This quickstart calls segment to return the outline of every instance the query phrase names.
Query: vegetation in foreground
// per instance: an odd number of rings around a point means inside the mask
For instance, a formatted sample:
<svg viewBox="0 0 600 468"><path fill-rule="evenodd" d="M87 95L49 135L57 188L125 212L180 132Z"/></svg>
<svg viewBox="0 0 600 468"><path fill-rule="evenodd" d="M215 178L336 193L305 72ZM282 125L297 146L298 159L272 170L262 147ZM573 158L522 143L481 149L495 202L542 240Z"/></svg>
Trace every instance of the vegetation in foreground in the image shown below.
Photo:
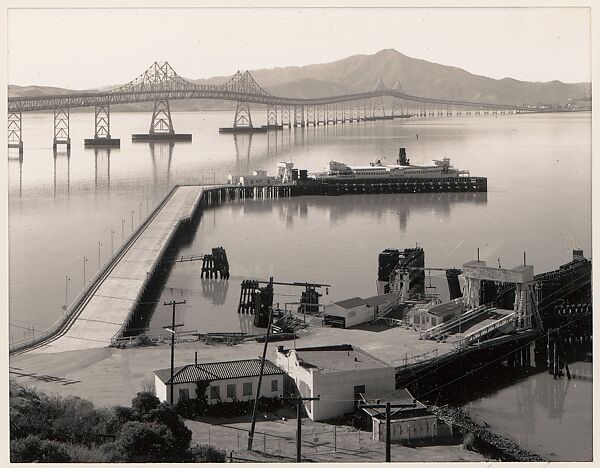
<svg viewBox="0 0 600 468"><path fill-rule="evenodd" d="M152 392L139 392L132 401L131 407L95 408L91 402L78 397L67 397L51 396L11 382L10 387L10 456L11 462L157 462L224 462L226 453L211 446L190 446L192 432L185 426L183 420L170 405L160 402Z"/></svg>

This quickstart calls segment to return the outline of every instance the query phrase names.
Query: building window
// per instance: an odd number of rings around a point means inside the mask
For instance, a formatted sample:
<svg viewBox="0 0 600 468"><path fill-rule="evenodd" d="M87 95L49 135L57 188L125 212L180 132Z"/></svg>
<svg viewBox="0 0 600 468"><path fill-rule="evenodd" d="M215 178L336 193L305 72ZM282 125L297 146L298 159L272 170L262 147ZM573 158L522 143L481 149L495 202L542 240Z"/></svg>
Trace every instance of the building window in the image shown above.
<svg viewBox="0 0 600 468"><path fill-rule="evenodd" d="M279 380L275 379L271 381L271 391L274 392L278 391L279 390L278 381Z"/></svg>
<svg viewBox="0 0 600 468"><path fill-rule="evenodd" d="M236 384L227 384L227 397L230 398L235 398L236 396Z"/></svg>
<svg viewBox="0 0 600 468"><path fill-rule="evenodd" d="M252 394L252 382L245 382L247 383L243 383L243 396L251 396Z"/></svg>
<svg viewBox="0 0 600 468"><path fill-rule="evenodd" d="M179 389L179 400L189 400L189 389L185 388L181 389Z"/></svg>
<svg viewBox="0 0 600 468"><path fill-rule="evenodd" d="M218 386L210 386L210 391L211 399L220 399L220 387Z"/></svg>

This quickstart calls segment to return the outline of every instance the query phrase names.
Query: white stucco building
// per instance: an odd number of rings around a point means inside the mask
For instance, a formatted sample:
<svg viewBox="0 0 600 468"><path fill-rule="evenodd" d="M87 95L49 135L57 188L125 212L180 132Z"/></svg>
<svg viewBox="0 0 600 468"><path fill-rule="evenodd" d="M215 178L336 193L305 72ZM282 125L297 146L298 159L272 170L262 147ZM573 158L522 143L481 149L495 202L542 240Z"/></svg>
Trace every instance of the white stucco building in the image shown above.
<svg viewBox="0 0 600 468"><path fill-rule="evenodd" d="M197 382L202 381L210 382L206 394L208 403L254 400L256 396L261 360L259 359L193 364L175 368L173 382L173 405L183 398L196 398ZM275 398L283 394L283 384L284 372L269 361L265 361L260 396ZM162 401L168 402L170 394L170 368L154 371L155 377L155 394Z"/></svg>
<svg viewBox="0 0 600 468"><path fill-rule="evenodd" d="M300 395L307 397L320 396L321 400L306 402L305 406L309 417L315 421L322 421L354 412L355 402L360 400L360 394L378 389L392 391L395 387L395 369L388 364L352 345L339 345L292 349L286 349L282 346L277 346L275 361L277 366L287 373L294 380Z"/></svg>
<svg viewBox="0 0 600 468"><path fill-rule="evenodd" d="M372 321L383 315L385 311L396 304L400 301L400 294L392 293L380 295L364 299L360 297L356 297L325 305L325 322L335 323L336 321L345 328Z"/></svg>

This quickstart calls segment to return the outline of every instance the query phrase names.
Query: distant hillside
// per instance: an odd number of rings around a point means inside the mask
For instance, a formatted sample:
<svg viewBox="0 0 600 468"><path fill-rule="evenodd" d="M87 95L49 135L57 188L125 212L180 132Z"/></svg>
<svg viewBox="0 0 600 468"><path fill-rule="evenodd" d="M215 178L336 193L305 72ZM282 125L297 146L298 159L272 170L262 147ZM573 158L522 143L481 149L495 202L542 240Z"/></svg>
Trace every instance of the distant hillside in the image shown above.
<svg viewBox="0 0 600 468"><path fill-rule="evenodd" d="M529 82L506 78L499 80L473 74L459 68L434 63L409 57L393 49L386 49L372 55L356 55L335 62L297 67L251 70L252 75L267 91L275 95L305 98L364 91L370 89L378 78L382 78L387 86L391 87L398 80L406 93L418 96L477 102L518 105L566 104L570 101L591 100L591 83ZM9 96L28 96L38 94L61 94L71 92L65 89L36 86L9 86ZM198 102L173 102L173 109L190 110L213 108L231 108L231 103ZM230 77L213 77L209 79L189 80L196 83L217 84L225 83ZM126 105L122 110L134 110L149 109L146 105Z"/></svg>

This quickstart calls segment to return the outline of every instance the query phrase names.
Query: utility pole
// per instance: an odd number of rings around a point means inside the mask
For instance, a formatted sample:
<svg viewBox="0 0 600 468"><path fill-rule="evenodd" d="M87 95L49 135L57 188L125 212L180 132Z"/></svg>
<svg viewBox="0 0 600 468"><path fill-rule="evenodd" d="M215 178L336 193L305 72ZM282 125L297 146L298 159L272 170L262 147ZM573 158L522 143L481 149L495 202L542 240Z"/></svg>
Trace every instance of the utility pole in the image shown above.
<svg viewBox="0 0 600 468"><path fill-rule="evenodd" d="M358 404L359 408L381 409L385 409L386 419L386 462L391 462L391 409L410 408L415 408L417 403L407 404L393 404L388 401L387 403L383 404L378 402L374 404Z"/></svg>
<svg viewBox="0 0 600 468"><path fill-rule="evenodd" d="M248 442L247 449L252 450L256 420L256 416L258 409L259 400L265 360L271 326L273 311L273 307L270 307L269 313L269 317L267 327L265 340L260 368L259 377L257 387L255 400L253 409L251 422L251 426L248 437Z"/></svg>
<svg viewBox="0 0 600 468"><path fill-rule="evenodd" d="M301 463L301 433L302 427L301 423L302 419L302 410L304 401L319 401L321 396L313 397L303 397L300 395L293 395L286 397L280 396L280 399L291 401L295 401L297 410L297 431L296 435L297 441L297 447L296 462Z"/></svg>
<svg viewBox="0 0 600 468"><path fill-rule="evenodd" d="M168 331L172 334L171 341L171 351L170 374L170 391L169 404L173 405L173 400L174 384L173 380L174 376L174 359L175 337L177 327L181 327L185 324L175 324L175 311L176 305L185 304L186 300L178 302L176 301L164 302L165 306L172 305L172 325L163 327L163 328Z"/></svg>

